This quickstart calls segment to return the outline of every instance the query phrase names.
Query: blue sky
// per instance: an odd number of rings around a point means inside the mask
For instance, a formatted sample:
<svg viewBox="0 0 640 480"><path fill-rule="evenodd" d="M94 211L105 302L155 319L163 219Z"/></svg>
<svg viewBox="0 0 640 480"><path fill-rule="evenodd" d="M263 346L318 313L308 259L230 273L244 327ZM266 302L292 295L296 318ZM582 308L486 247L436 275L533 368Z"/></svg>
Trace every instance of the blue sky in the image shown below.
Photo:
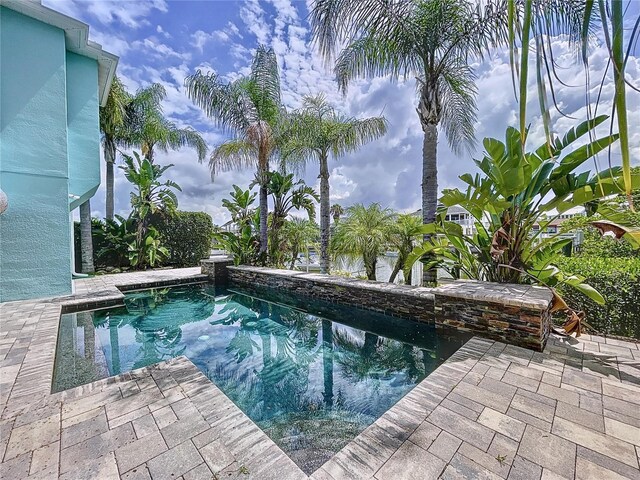
<svg viewBox="0 0 640 480"><path fill-rule="evenodd" d="M331 70L310 44L307 2L286 0L174 1L42 0L45 5L88 23L90 27L90 38L120 57L118 73L131 91L155 81L164 84L168 95L163 107L166 115L180 125L193 127L201 132L211 147L226 138L186 96L183 87L184 78L197 69L212 70L231 79L248 71L253 49L260 43L272 46L278 55L283 87L283 100L288 108L297 108L303 95L323 93L346 114L360 117L384 115L389 122L389 133L356 153L330 163L332 200L345 206L358 202L377 202L398 210L412 211L420 207L420 188L422 133L415 110L415 88L413 79L395 84L384 78L355 81L345 97L338 93ZM181 210L207 211L218 224L229 218L220 203L234 183L247 187L254 173L250 171L222 173L211 183L206 165L198 164L194 151L184 150L157 154L157 162L176 164L167 174L184 188L179 198ZM516 125L516 108L507 56L502 51L477 66L479 95L476 131L478 140L488 136L502 138L507 125ZM586 118L584 76L581 67L574 63L575 56L562 38L554 38L553 42L560 75L575 88L559 87L557 94L564 111L574 118L569 119L552 112L555 131L560 134ZM453 155L442 136L439 143L439 172L440 188L459 186L458 175L475 169L472 159L481 153ZM637 126L631 132L632 163L640 163L640 93L629 94L630 124ZM606 67L606 50L595 41L590 56L592 72L590 89L595 95L598 80ZM544 133L538 117L535 85L531 83L529 108L531 125L531 146L543 142ZM116 211L125 215L129 212L129 186L121 175L116 176ZM640 88L640 52L635 52L627 67L629 80ZM104 215L104 191L102 186L92 201L92 210L97 217ZM311 164L302 177L311 185L317 186L317 166ZM609 83L603 91L602 111L608 111L613 88ZM633 3L628 18L637 17L640 5ZM613 162L620 160L614 151ZM607 158L599 159L606 166Z"/></svg>

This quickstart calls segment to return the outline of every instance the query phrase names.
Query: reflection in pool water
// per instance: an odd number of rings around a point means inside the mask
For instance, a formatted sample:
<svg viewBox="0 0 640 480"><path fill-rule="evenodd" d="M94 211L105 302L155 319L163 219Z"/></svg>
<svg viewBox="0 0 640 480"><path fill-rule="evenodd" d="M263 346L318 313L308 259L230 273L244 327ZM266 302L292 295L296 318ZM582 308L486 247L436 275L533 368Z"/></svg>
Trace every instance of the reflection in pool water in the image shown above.
<svg viewBox="0 0 640 480"><path fill-rule="evenodd" d="M467 338L457 333L453 337L424 324L386 316L369 311L293 297L285 299L280 291L227 291L201 285L150 290L126 294L125 307L62 315L54 379L55 392L183 355L189 358L233 401L307 472L312 472L388 409L462 345Z"/></svg>

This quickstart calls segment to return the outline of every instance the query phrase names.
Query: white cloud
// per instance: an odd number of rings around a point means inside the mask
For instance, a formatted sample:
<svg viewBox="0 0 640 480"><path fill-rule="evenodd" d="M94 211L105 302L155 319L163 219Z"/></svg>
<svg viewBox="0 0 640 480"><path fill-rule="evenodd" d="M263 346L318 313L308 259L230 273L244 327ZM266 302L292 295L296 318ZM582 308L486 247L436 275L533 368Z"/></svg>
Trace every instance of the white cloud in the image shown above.
<svg viewBox="0 0 640 480"><path fill-rule="evenodd" d="M155 10L162 12L168 12L168 3L164 0L125 1L83 0L44 0L43 3L49 7L76 18L81 17L84 12L88 13L94 20L105 25L117 24L118 23L130 28L136 29L149 24L147 17Z"/></svg>
<svg viewBox="0 0 640 480"><path fill-rule="evenodd" d="M255 36L259 44L268 44L271 36L271 28L265 18L265 13L260 4L259 0L246 0L240 11L240 15L244 23L246 29Z"/></svg>
<svg viewBox="0 0 640 480"><path fill-rule="evenodd" d="M123 25L128 28L114 29L92 25L92 36L113 52L124 56L118 70L128 88L134 90L151 82L163 83L167 91L163 112L179 125L192 125L202 132L210 147L226 138L185 95L183 84L185 76L200 68L207 72L215 71L228 81L248 73L253 52L258 43L266 43L277 52L282 77L283 99L288 108L298 108L303 95L323 92L332 103L347 115L361 117L384 115L390 121L387 136L342 159L330 159L331 179L331 201L347 206L357 202L376 202L402 211L411 211L420 207L423 134L415 110L416 101L414 79L394 84L385 77L352 82L346 97L338 92L333 74L310 42L310 32L304 4L287 0L246 0L236 12L237 18L228 18L226 26L218 30L192 30L180 40L177 29L170 38L154 18L155 36L145 38L138 27L123 19L122 6L105 3L104 8L112 8L100 22L104 25ZM184 188L179 195L180 209L208 211L219 225L229 218L220 203L235 183L246 188L253 178L252 170L221 173L211 184L207 165L197 163L195 152L188 148L166 154L159 152L156 156L158 163L175 163L167 174ZM507 52L499 52L478 66L478 108L477 139L489 136L503 139L506 126L517 124L517 113ZM575 57L564 39L553 39L560 78L576 87L570 88L559 85L556 93L561 110L574 118L566 118L552 110L554 131L561 134L586 118L583 69L573 64ZM441 133L438 145L440 189L460 186L459 174L476 171L471 157L479 158L482 146L473 154L453 155ZM545 140L538 111L537 90L532 76L529 91L530 146L536 146ZM590 93L593 99L597 96L600 78L607 64L607 51L597 43L590 53L591 73ZM128 187L121 175L116 175L116 210L125 213L129 210ZM94 15L96 2L63 2L66 12L75 16ZM629 90L628 106L630 126L640 124L640 95ZM631 56L627 65L627 75L630 82L640 85L640 59ZM640 164L640 129L631 129L632 163ZM603 90L599 113L610 113L613 86L610 81ZM317 187L318 166L310 163L303 176L306 182ZM91 207L104 212L104 191L102 186ZM127 2L131 7L129 18L145 19L139 15L143 9L137 3ZM612 161L619 164L619 153L614 149ZM600 164L606 168L608 159L601 154ZM172 2L167 8L187 8ZM598 133L605 135L609 126L603 126ZM164 10L149 4L157 13ZM193 48L204 55L190 54ZM210 63L201 63L203 57Z"/></svg>
<svg viewBox="0 0 640 480"><path fill-rule="evenodd" d="M165 31L161 25L157 25L156 28L156 32L160 34L164 37L168 39L172 38L172 35Z"/></svg>
<svg viewBox="0 0 640 480"><path fill-rule="evenodd" d="M168 45L164 44L156 36L153 36L132 42L131 46L134 48L143 50L159 59L165 59L169 57L177 58L183 60L190 60L191 56L190 52L178 52Z"/></svg>

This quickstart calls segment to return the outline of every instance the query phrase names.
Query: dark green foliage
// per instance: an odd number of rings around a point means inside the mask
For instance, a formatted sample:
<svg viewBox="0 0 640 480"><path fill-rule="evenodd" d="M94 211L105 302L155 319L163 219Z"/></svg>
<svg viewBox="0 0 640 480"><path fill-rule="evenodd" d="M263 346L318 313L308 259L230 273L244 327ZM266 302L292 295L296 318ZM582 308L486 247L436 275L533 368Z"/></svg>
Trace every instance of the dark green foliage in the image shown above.
<svg viewBox="0 0 640 480"><path fill-rule="evenodd" d="M574 289L567 288L563 285L557 287L563 297L570 307L588 312L587 323L603 334L640 338L640 257L628 258L598 258L581 256L572 258L563 258L558 261L559 267L585 277L587 282L601 293L607 303L600 305Z"/></svg>
<svg viewBox="0 0 640 480"><path fill-rule="evenodd" d="M114 220L108 220L104 221L94 218L92 220L92 235L94 255L94 265L99 268L111 267L120 268L130 266L129 257L129 244L134 241L136 229L136 221L131 218L126 219L116 214Z"/></svg>
<svg viewBox="0 0 640 480"><path fill-rule="evenodd" d="M164 263L179 267L198 266L201 259L209 257L214 230L212 219L206 212L193 212L177 211L172 214L158 214L153 216L150 223L159 232L161 244L169 250L169 257Z"/></svg>
<svg viewBox="0 0 640 480"><path fill-rule="evenodd" d="M626 258L638 256L640 252L636 249L628 242L623 239L618 240L610 236L602 236L594 227L587 227L583 229L584 240L581 246L578 255L580 257L611 258Z"/></svg>

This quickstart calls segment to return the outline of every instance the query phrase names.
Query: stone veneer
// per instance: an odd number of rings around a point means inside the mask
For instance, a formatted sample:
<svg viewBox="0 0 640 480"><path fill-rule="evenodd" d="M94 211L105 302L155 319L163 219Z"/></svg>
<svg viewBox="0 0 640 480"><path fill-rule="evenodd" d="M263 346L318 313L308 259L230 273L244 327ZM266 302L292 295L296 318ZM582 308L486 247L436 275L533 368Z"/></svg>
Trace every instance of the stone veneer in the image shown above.
<svg viewBox="0 0 640 480"><path fill-rule="evenodd" d="M387 314L443 326L448 326L508 343L541 351L544 347L551 328L550 309L552 295L549 289L525 285L500 284L474 281L456 281L436 288L416 287L287 270L242 266L225 266L230 284L235 284L286 290L295 294L331 302L351 305Z"/></svg>
<svg viewBox="0 0 640 480"><path fill-rule="evenodd" d="M200 264L202 270L202 274L207 275L209 279L209 281L215 285L226 285L228 282L228 272L227 267L234 265L232 257L220 255L201 260Z"/></svg>

